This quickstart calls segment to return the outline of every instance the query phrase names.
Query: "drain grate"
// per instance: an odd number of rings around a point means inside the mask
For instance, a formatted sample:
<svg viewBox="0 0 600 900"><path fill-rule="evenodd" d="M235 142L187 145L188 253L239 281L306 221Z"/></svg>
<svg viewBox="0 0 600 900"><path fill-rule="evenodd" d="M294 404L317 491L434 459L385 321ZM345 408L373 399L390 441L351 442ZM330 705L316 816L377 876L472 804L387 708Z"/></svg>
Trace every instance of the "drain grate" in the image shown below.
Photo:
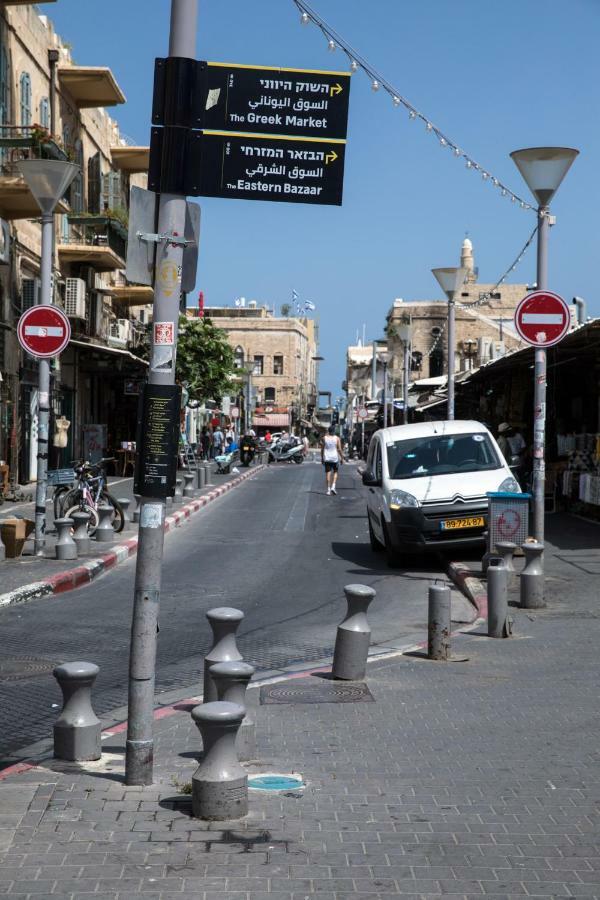
<svg viewBox="0 0 600 900"><path fill-rule="evenodd" d="M334 684L306 685L295 685L283 684L262 686L260 694L260 701L261 705L278 704L303 704L336 703L373 702L374 698L365 683L344 684L336 683Z"/></svg>
<svg viewBox="0 0 600 900"><path fill-rule="evenodd" d="M17 658L6 658L0 661L0 682L4 682L17 681L40 676L52 672L57 664L56 662L35 657L19 657Z"/></svg>

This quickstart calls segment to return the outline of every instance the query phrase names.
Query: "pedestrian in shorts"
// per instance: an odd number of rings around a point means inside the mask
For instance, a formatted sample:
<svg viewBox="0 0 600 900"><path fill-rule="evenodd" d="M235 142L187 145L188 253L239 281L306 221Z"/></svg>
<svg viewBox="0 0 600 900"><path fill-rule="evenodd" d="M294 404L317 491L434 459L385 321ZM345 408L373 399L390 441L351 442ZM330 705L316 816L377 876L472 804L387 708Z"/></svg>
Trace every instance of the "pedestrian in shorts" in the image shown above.
<svg viewBox="0 0 600 900"><path fill-rule="evenodd" d="M337 494L336 487L339 466L343 461L343 453L339 437L335 433L335 426L330 426L327 433L321 443L321 456L322 462L325 468L327 488L327 495Z"/></svg>

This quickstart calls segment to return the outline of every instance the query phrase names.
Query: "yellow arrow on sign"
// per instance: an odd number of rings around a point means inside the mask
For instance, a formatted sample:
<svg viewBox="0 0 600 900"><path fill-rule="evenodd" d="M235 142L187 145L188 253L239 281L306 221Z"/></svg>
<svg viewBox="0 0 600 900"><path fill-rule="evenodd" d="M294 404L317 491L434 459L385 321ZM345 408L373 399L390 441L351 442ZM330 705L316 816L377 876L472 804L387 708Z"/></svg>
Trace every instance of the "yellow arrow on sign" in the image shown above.
<svg viewBox="0 0 600 900"><path fill-rule="evenodd" d="M335 84L330 87L330 96L333 96L341 93L343 90L342 86L338 83Z"/></svg>
<svg viewBox="0 0 600 900"><path fill-rule="evenodd" d="M325 159L326 165L337 160L338 159L338 155L335 151L331 151L331 153L326 154Z"/></svg>

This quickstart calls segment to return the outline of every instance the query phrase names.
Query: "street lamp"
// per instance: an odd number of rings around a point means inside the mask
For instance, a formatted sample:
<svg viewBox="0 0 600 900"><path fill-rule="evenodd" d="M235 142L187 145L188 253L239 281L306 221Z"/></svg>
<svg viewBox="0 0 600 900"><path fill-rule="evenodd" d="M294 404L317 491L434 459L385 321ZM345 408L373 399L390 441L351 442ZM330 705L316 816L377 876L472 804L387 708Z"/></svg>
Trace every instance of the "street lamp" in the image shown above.
<svg viewBox="0 0 600 900"><path fill-rule="evenodd" d="M448 356L447 371L448 386L447 401L447 419L454 420L455 415L455 393L454 389L455 355L456 338L455 333L455 296L465 282L468 273L465 268L450 267L431 269L432 273L448 298L448 319L447 352Z"/></svg>
<svg viewBox="0 0 600 900"><path fill-rule="evenodd" d="M397 330L398 336L403 346L403 424L408 424L408 401L409 379L409 360L412 331L410 321L401 323Z"/></svg>
<svg viewBox="0 0 600 900"><path fill-rule="evenodd" d="M544 291L548 289L548 235L550 223L549 204L579 152L575 149L558 147L543 147L514 150L510 155L538 203L537 270L537 290ZM535 347L534 409L533 468L533 534L540 543L544 540L545 440L546 388L546 349Z"/></svg>
<svg viewBox="0 0 600 900"><path fill-rule="evenodd" d="M65 161L36 159L22 161L17 164L20 172L26 182L42 213L41 258L41 281L40 304L49 305L53 304L52 287L53 243L53 216L56 205L80 170L78 165ZM38 359L38 447L34 551L37 556L43 556L45 546L47 478L49 438L50 388L50 363L48 359Z"/></svg>
<svg viewBox="0 0 600 900"><path fill-rule="evenodd" d="M381 360L383 367L383 429L387 428L388 420L388 366L392 356L391 352L385 351L379 354L379 359Z"/></svg>

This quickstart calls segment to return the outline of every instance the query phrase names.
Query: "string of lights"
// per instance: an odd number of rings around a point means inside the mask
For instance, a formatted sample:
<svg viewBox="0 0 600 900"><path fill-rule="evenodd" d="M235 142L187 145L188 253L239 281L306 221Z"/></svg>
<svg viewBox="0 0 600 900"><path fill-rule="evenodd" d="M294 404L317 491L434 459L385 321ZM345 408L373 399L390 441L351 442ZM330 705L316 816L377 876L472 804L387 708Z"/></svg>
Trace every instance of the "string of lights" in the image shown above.
<svg viewBox="0 0 600 900"><path fill-rule="evenodd" d="M462 159L467 169L480 174L483 181L490 184L512 203L518 203L523 210L534 210L533 206L524 200L490 172L488 168L481 165L412 104L338 33L304 0L292 0L301 14L300 19L302 25L313 24L320 30L327 42L328 50L334 52L339 48L348 58L351 72L363 71L371 81L372 90L377 93L381 88L390 96L395 107L402 107L408 111L408 116L411 121L421 121L425 126L426 132L434 136L443 148L447 149L458 159Z"/></svg>

